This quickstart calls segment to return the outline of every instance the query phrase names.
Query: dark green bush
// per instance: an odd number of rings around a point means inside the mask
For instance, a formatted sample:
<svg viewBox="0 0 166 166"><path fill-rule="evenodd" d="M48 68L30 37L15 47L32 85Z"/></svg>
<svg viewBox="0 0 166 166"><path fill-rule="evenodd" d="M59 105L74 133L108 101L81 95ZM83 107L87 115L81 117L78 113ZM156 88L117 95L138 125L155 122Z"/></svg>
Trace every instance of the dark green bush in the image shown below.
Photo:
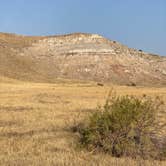
<svg viewBox="0 0 166 166"><path fill-rule="evenodd" d="M91 151L101 151L109 153L113 156L119 157L124 156L128 156L135 157L140 156L144 158L157 158L160 152L153 140L157 127L156 118L156 112L159 108L162 103L160 102L159 97L153 100L145 95L141 98L130 96L120 96L118 97L114 95L109 95L104 107L100 107L93 112L90 116L87 121L84 121L82 125L77 126L77 131L79 132L80 140L80 145L86 148Z"/></svg>

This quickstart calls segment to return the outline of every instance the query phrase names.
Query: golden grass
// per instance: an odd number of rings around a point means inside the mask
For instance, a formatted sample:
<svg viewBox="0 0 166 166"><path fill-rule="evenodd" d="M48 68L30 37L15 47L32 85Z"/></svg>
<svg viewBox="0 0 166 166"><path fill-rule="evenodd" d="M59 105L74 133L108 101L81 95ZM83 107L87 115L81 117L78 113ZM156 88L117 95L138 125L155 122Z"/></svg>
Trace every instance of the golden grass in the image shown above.
<svg viewBox="0 0 166 166"><path fill-rule="evenodd" d="M79 150L75 148L76 135L70 132L69 128L73 125L74 121L78 121L82 118L86 116L89 111L97 106L103 104L111 87L109 86L100 87L90 83L82 84L76 83L64 84L66 83L50 84L28 83L6 80L0 83L0 159L0 165L32 166L45 165L43 166L52 165L76 165L74 166L83 165L109 165L130 165L165 165L165 162L155 161L143 161L139 159L135 160L127 158L117 159L119 158L113 158L108 155L102 154L93 154L84 150ZM152 96L159 95L163 96L163 98L166 102L166 88L150 88L114 86L114 88L118 94L125 95L125 94L138 95L146 94ZM166 120L165 113L163 112L158 115L162 123Z"/></svg>

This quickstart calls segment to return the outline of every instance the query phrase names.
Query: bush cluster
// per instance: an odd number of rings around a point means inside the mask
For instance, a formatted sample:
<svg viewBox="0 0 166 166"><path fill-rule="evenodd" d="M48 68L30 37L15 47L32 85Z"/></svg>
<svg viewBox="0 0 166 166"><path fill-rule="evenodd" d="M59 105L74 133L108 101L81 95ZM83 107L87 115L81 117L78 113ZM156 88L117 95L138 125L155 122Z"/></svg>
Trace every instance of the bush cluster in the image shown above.
<svg viewBox="0 0 166 166"><path fill-rule="evenodd" d="M116 157L126 156L130 156L134 158L140 156L143 158L159 158L159 156L163 156L161 149L158 148L155 137L156 130L159 130L156 121L156 112L160 107L162 103L159 98L154 99L150 98L145 95L141 98L136 97L132 96L118 96L110 94L103 107L99 107L92 113L90 115L87 120L77 126L77 130L79 133L79 137L80 145L86 148L91 151L100 151L108 153Z"/></svg>

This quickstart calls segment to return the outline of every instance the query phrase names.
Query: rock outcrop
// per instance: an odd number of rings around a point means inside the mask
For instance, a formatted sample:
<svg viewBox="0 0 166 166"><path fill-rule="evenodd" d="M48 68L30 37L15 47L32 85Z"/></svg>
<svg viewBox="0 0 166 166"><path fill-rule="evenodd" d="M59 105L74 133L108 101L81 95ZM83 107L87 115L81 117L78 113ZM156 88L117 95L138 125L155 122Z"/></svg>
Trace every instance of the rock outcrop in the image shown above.
<svg viewBox="0 0 166 166"><path fill-rule="evenodd" d="M17 73L17 79L29 80L34 81L53 82L58 78L62 78L82 80L87 80L103 82L110 82L115 84L128 85L166 85L166 57L162 57L157 55L152 55L144 52L140 50L131 49L115 41L111 41L102 37L101 35L91 34L77 33L73 34L59 36L41 37L36 37L29 39L28 37L24 37L30 44L22 46L18 48L8 47L12 52L8 60L11 56L14 60L16 57L18 62L14 62L18 67L21 61L22 65L19 70L19 73ZM5 57L10 55L2 56L0 52L1 61L5 60ZM14 75L9 74L8 77L14 77ZM1 62L0 64L0 68L3 68ZM1 69L0 74L4 74ZM12 71L7 72L12 74ZM0 41L0 48L1 46L1 39ZM10 66L9 69L5 69L10 71ZM23 72L20 72L23 68Z"/></svg>

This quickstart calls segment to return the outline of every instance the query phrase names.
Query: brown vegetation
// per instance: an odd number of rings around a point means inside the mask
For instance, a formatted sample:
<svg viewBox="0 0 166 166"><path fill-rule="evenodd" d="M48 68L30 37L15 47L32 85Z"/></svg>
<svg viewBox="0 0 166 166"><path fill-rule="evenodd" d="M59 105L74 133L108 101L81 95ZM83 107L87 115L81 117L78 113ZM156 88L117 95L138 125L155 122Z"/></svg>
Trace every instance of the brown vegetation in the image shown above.
<svg viewBox="0 0 166 166"><path fill-rule="evenodd" d="M73 125L79 122L83 119L96 108L96 105L104 105L110 86L99 87L94 83L85 83L83 84L78 82L64 81L62 83L52 84L27 83L8 79L7 78L0 82L0 147L1 145L0 154L0 165L47 165L116 165L165 165L164 161L147 160L143 161L142 159L132 159L125 157L120 159L114 158L109 155L102 153L93 154L85 150L76 149L76 143L78 135L73 134L70 129ZM115 86L114 87L118 95L127 95L125 94L141 96L146 93L147 95L154 96L160 95L163 96L163 100L166 101L166 88L147 88ZM162 125L165 121L165 109L162 111L157 113L157 117ZM159 134L163 136L166 134L164 129Z"/></svg>

